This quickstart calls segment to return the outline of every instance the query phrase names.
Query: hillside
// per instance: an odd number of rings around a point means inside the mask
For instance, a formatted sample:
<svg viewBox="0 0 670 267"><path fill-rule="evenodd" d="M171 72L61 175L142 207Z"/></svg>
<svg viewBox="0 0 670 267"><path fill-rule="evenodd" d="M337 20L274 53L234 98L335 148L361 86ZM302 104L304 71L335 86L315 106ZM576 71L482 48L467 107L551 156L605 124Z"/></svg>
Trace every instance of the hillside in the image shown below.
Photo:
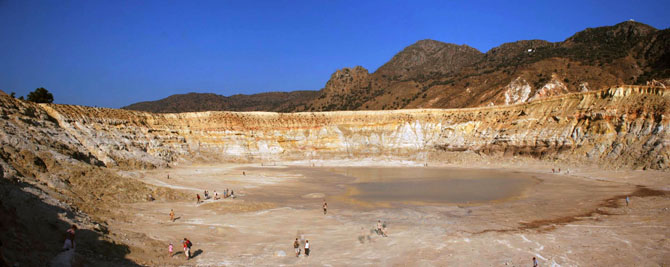
<svg viewBox="0 0 670 267"><path fill-rule="evenodd" d="M126 109L156 112L160 113L181 112L190 112L220 110L235 111L263 111L267 110L278 111L289 111L294 110L296 106L310 101L319 95L317 91L295 91L293 92L272 92L249 95L245 95L241 94L228 97L210 93L197 93L179 94L170 96L161 100L141 102L130 105L122 108Z"/></svg>
<svg viewBox="0 0 670 267"><path fill-rule="evenodd" d="M405 48L373 73L360 66L337 70L319 92L307 91L288 93L271 93L225 97L212 94L198 94L176 95L162 100L138 103L123 108L128 109L157 112L176 112L217 110L240 111L276 111L280 112L354 110L384 110L418 108L457 108L520 103L549 96L600 89L620 84L645 84L650 81L670 78L670 29L660 30L638 22L626 21L613 26L590 28L579 32L561 42L551 42L540 40L525 40L503 44L484 53L466 45L457 45L431 40L422 40Z"/></svg>
<svg viewBox="0 0 670 267"><path fill-rule="evenodd" d="M353 79L341 74L348 69L338 70L326 85L318 99L304 105L303 109L312 111L329 110L358 110L362 109L377 110L415 108L456 108L521 103L548 96L603 88L622 83L643 84L654 79L670 78L670 69L668 65L670 30L659 31L645 24L634 22L624 22L613 26L602 27L581 31L561 42L554 43L541 40L526 40L503 44L483 54L469 47L424 40L410 46L399 53L390 61L371 74L359 70Z"/></svg>

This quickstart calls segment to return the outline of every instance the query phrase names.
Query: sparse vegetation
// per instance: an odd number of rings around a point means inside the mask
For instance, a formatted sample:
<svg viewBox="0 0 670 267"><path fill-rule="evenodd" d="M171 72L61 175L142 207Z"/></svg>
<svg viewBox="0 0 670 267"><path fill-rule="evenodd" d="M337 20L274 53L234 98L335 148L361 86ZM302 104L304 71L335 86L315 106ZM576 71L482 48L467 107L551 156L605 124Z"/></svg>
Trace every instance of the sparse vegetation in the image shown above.
<svg viewBox="0 0 670 267"><path fill-rule="evenodd" d="M27 100L32 102L39 103L53 103L54 99L53 95L47 90L45 88L41 87L35 90L27 95Z"/></svg>

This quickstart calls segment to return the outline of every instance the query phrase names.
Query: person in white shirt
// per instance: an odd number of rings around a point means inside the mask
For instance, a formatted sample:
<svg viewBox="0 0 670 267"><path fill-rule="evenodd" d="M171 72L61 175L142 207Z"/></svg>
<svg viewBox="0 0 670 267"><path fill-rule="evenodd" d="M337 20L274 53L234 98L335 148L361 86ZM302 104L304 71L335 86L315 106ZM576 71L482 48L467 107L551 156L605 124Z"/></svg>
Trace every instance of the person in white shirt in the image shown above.
<svg viewBox="0 0 670 267"><path fill-rule="evenodd" d="M305 248L305 255L306 257L309 256L310 250L310 245L308 240L306 240L304 248Z"/></svg>

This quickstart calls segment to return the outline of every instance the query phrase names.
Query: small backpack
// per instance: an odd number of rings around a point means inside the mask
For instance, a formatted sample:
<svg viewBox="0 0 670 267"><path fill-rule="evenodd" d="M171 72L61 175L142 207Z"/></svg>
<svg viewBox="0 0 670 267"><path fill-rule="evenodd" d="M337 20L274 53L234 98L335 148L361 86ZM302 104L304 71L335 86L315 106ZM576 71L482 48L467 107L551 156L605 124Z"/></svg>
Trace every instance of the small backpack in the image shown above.
<svg viewBox="0 0 670 267"><path fill-rule="evenodd" d="M187 240L187 247L190 248L191 248L192 244L193 243L189 240Z"/></svg>

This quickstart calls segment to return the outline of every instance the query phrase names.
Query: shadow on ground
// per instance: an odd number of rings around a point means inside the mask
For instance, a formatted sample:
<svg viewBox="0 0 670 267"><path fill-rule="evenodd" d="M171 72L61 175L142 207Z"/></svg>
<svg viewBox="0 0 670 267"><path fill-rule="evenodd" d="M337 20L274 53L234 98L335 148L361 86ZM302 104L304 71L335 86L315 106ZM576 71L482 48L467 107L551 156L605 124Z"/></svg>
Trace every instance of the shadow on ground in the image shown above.
<svg viewBox="0 0 670 267"><path fill-rule="evenodd" d="M203 250L199 249L195 251L191 257L192 258L194 258L203 253Z"/></svg>
<svg viewBox="0 0 670 267"><path fill-rule="evenodd" d="M18 266L49 266L51 261L61 252L66 230L70 227L70 223L60 218L74 219L76 214L65 205L47 198L44 192L30 184L0 177L0 239L4 245L2 253L11 265L18 264ZM116 243L105 237L102 231L94 230L92 223L78 223L79 229L76 234L76 249L74 254L66 257L73 260L73 266L140 266L124 257L131 251L126 245Z"/></svg>

